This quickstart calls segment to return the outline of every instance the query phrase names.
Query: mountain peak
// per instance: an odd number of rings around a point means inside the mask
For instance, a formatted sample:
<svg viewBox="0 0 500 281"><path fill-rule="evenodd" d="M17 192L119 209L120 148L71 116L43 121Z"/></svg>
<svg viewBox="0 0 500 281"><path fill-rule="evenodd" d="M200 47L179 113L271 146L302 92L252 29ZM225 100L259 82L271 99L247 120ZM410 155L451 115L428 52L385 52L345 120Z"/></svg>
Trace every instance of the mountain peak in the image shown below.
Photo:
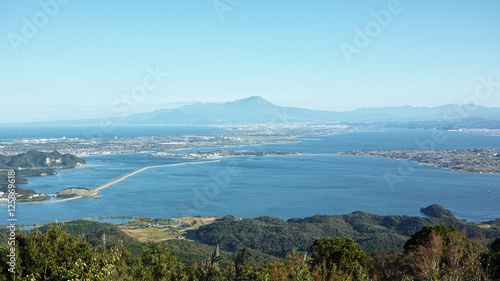
<svg viewBox="0 0 500 281"><path fill-rule="evenodd" d="M455 113L466 112L475 118L487 118L489 123L499 121L500 108L486 108L478 107L478 110L472 111L443 107L413 107L409 106L399 107L364 108L348 112L321 111L290 107L283 107L272 103L260 96L251 96L241 99L220 103L201 103L188 105L175 109L162 110L149 113L140 113L129 117L125 121L132 124L190 124L194 125L209 124L246 124L289 123L321 124L330 123L338 124L342 122L366 122L370 123L401 122L443 121L443 117ZM451 123L445 126L459 126Z"/></svg>
<svg viewBox="0 0 500 281"><path fill-rule="evenodd" d="M240 104L271 104L270 102L260 96L251 96L246 98L237 100L231 103Z"/></svg>

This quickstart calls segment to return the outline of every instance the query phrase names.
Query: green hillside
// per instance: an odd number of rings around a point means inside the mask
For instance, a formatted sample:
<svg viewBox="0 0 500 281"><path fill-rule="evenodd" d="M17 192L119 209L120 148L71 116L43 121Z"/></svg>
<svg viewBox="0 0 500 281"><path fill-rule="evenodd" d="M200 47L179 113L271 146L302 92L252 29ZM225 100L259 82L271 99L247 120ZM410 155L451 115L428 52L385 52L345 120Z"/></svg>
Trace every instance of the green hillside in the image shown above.
<svg viewBox="0 0 500 281"><path fill-rule="evenodd" d="M14 156L10 156L0 155L0 168L4 169L9 168L55 168L65 168L86 165L86 161L71 154L62 154L56 151L50 152L43 152L32 150Z"/></svg>
<svg viewBox="0 0 500 281"><path fill-rule="evenodd" d="M232 216L227 216L223 219L208 225L202 226L197 230L188 233L189 237L203 243L210 245L220 244L221 249L228 251L234 251L246 247L272 255L282 257L293 251L307 252L310 246L315 240L326 236L331 237L351 237L367 252L374 252L380 250L402 250L403 246L410 236L428 225L453 225L460 231L466 232L469 238L483 237L487 239L490 243L500 236L500 223L496 221L483 224L471 223L451 217L437 218L398 216L382 216L361 212L356 212L346 215L321 215L300 219L291 219L287 221L271 217L260 217L253 219L236 219Z"/></svg>
<svg viewBox="0 0 500 281"><path fill-rule="evenodd" d="M15 259L0 265L0 280L200 280L222 281L227 280L326 280L498 280L500 265L500 239L495 240L489 249L463 235L453 226L427 226L412 234L405 244L405 250L390 253L384 252L368 255L350 236L336 237L322 237L309 244L307 253L288 252L285 257L280 259L256 260L258 251L239 249L234 252L217 251L213 248L199 242L186 240L171 240L160 243L139 243L113 225L79 220L63 225L50 225L36 230L17 232L15 248L4 242L0 246L0 255L7 257L15 252ZM229 216L220 221L211 223L221 231L234 228L231 221L244 225L253 224L284 225L279 220L268 217L251 220L237 220ZM344 216L329 216L330 222L342 222L341 217L348 226L355 227L349 223L374 219L363 212ZM283 223L307 223L321 227L331 227L327 219L317 216ZM280 234L282 226L268 229L269 233L262 238L266 240ZM9 229L1 229L0 236L6 239L9 235ZM104 234L107 242L103 246Z"/></svg>

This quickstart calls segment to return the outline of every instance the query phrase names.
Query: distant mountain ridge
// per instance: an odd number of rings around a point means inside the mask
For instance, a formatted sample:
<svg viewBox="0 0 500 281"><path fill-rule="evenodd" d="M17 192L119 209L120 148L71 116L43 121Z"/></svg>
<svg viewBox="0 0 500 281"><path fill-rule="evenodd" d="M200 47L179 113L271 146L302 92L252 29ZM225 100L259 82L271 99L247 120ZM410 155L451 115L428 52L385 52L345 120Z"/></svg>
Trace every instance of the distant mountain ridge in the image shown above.
<svg viewBox="0 0 500 281"><path fill-rule="evenodd" d="M500 120L500 108L490 108L473 105L446 105L435 107L413 107L409 106L399 107L369 108L362 108L347 112L313 110L294 107L285 107L276 105L259 96L254 96L230 102L187 105L176 109L167 109L133 115L122 120L125 124L179 124L202 125L229 124L251 124L274 123L325 123L348 122L406 122L440 120L454 120L468 118L481 118L491 120Z"/></svg>
<svg viewBox="0 0 500 281"><path fill-rule="evenodd" d="M351 122L381 123L386 122L427 122L431 121L450 122L459 122L469 119L468 123L473 123L477 120L484 121L500 121L500 108L492 108L476 105L459 105L455 104L432 107L415 107L409 106L373 108L362 108L347 112L314 110L295 107L287 107L276 105L259 96L252 96L247 98L223 103L201 103L183 106L175 109L162 109L151 112L139 113L123 118L110 118L113 123L119 125L219 125L252 124L302 123L307 124ZM66 123L81 125L98 123L100 119L93 119L66 121ZM42 122L46 124L62 124L63 120L58 122Z"/></svg>
<svg viewBox="0 0 500 281"><path fill-rule="evenodd" d="M187 124L193 125L220 124L251 124L274 123L319 122L329 121L333 123L334 119L328 118L328 112L310 110L291 107L284 107L273 104L261 97L257 96L253 96L248 98L238 100L231 102L187 105L177 109L171 109L159 110L152 112L135 114L123 120L126 124Z"/></svg>

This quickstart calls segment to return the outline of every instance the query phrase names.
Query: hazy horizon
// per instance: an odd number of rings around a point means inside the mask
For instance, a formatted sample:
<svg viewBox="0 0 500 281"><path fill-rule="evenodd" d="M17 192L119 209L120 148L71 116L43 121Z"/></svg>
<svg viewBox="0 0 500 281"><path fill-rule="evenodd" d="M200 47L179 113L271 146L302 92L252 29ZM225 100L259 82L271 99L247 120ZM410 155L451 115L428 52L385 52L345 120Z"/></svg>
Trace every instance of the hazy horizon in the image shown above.
<svg viewBox="0 0 500 281"><path fill-rule="evenodd" d="M276 106L282 106L272 102L261 96L252 96L239 99L227 101L215 102L181 102L173 103L170 107L166 107L153 110L139 111L126 115L112 115L108 116L84 115L78 118L57 119L37 120L31 120L20 122L13 122L9 123L0 121L0 125L17 125L30 124L40 122L48 122L52 121L56 122L65 121L78 121L95 119L98 123L106 120L110 121L113 118L117 118L121 120L126 117L130 117L140 113L149 113L166 110L175 109L180 109L185 106L190 105L198 105L221 104L229 104L244 100L247 100L255 97L264 99L265 100ZM393 106L367 107L362 107L351 110L339 111L326 110L326 112L339 113L346 113L353 112L357 110L372 109L377 110L375 109L408 108L406 107L414 108L429 109L450 106L466 106L465 111L466 109L465 115L461 116L462 118L466 118L471 111L479 109L478 105L472 104L446 104L435 106L417 106L417 107L409 105L391 107ZM490 109L500 109L500 107L484 106L480 106ZM288 107L290 108L311 109L302 107ZM84 126L89 125L84 122ZM77 126L79 124L73 124Z"/></svg>
<svg viewBox="0 0 500 281"><path fill-rule="evenodd" d="M469 2L465 1L373 1L360 3L320 1L315 2L257 1L235 1L219 0L193 4L176 1L152 1L147 4L118 2L44 0L37 2L0 2L0 33L4 36L0 48L2 93L0 123L98 118L121 116L116 107L128 106L129 115L197 103L227 102L251 96L261 96L277 105L329 111L350 111L355 109L397 106L432 107L450 104L474 103L489 107L500 107L500 56L500 38L492 34L500 25L498 1Z"/></svg>

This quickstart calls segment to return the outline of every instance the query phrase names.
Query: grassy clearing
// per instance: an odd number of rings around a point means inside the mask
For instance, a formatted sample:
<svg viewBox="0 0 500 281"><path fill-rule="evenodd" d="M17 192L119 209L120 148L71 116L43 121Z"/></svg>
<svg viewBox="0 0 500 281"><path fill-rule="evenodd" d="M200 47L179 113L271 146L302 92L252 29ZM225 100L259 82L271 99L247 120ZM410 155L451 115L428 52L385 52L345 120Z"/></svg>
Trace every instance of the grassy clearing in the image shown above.
<svg viewBox="0 0 500 281"><path fill-rule="evenodd" d="M217 217L182 217L184 218L170 219L157 219L143 218L131 220L130 222L118 224L119 228L128 235L137 239L141 242L159 242L177 238L180 237L184 237L187 230L193 230L198 228L203 225L209 224L221 218Z"/></svg>

